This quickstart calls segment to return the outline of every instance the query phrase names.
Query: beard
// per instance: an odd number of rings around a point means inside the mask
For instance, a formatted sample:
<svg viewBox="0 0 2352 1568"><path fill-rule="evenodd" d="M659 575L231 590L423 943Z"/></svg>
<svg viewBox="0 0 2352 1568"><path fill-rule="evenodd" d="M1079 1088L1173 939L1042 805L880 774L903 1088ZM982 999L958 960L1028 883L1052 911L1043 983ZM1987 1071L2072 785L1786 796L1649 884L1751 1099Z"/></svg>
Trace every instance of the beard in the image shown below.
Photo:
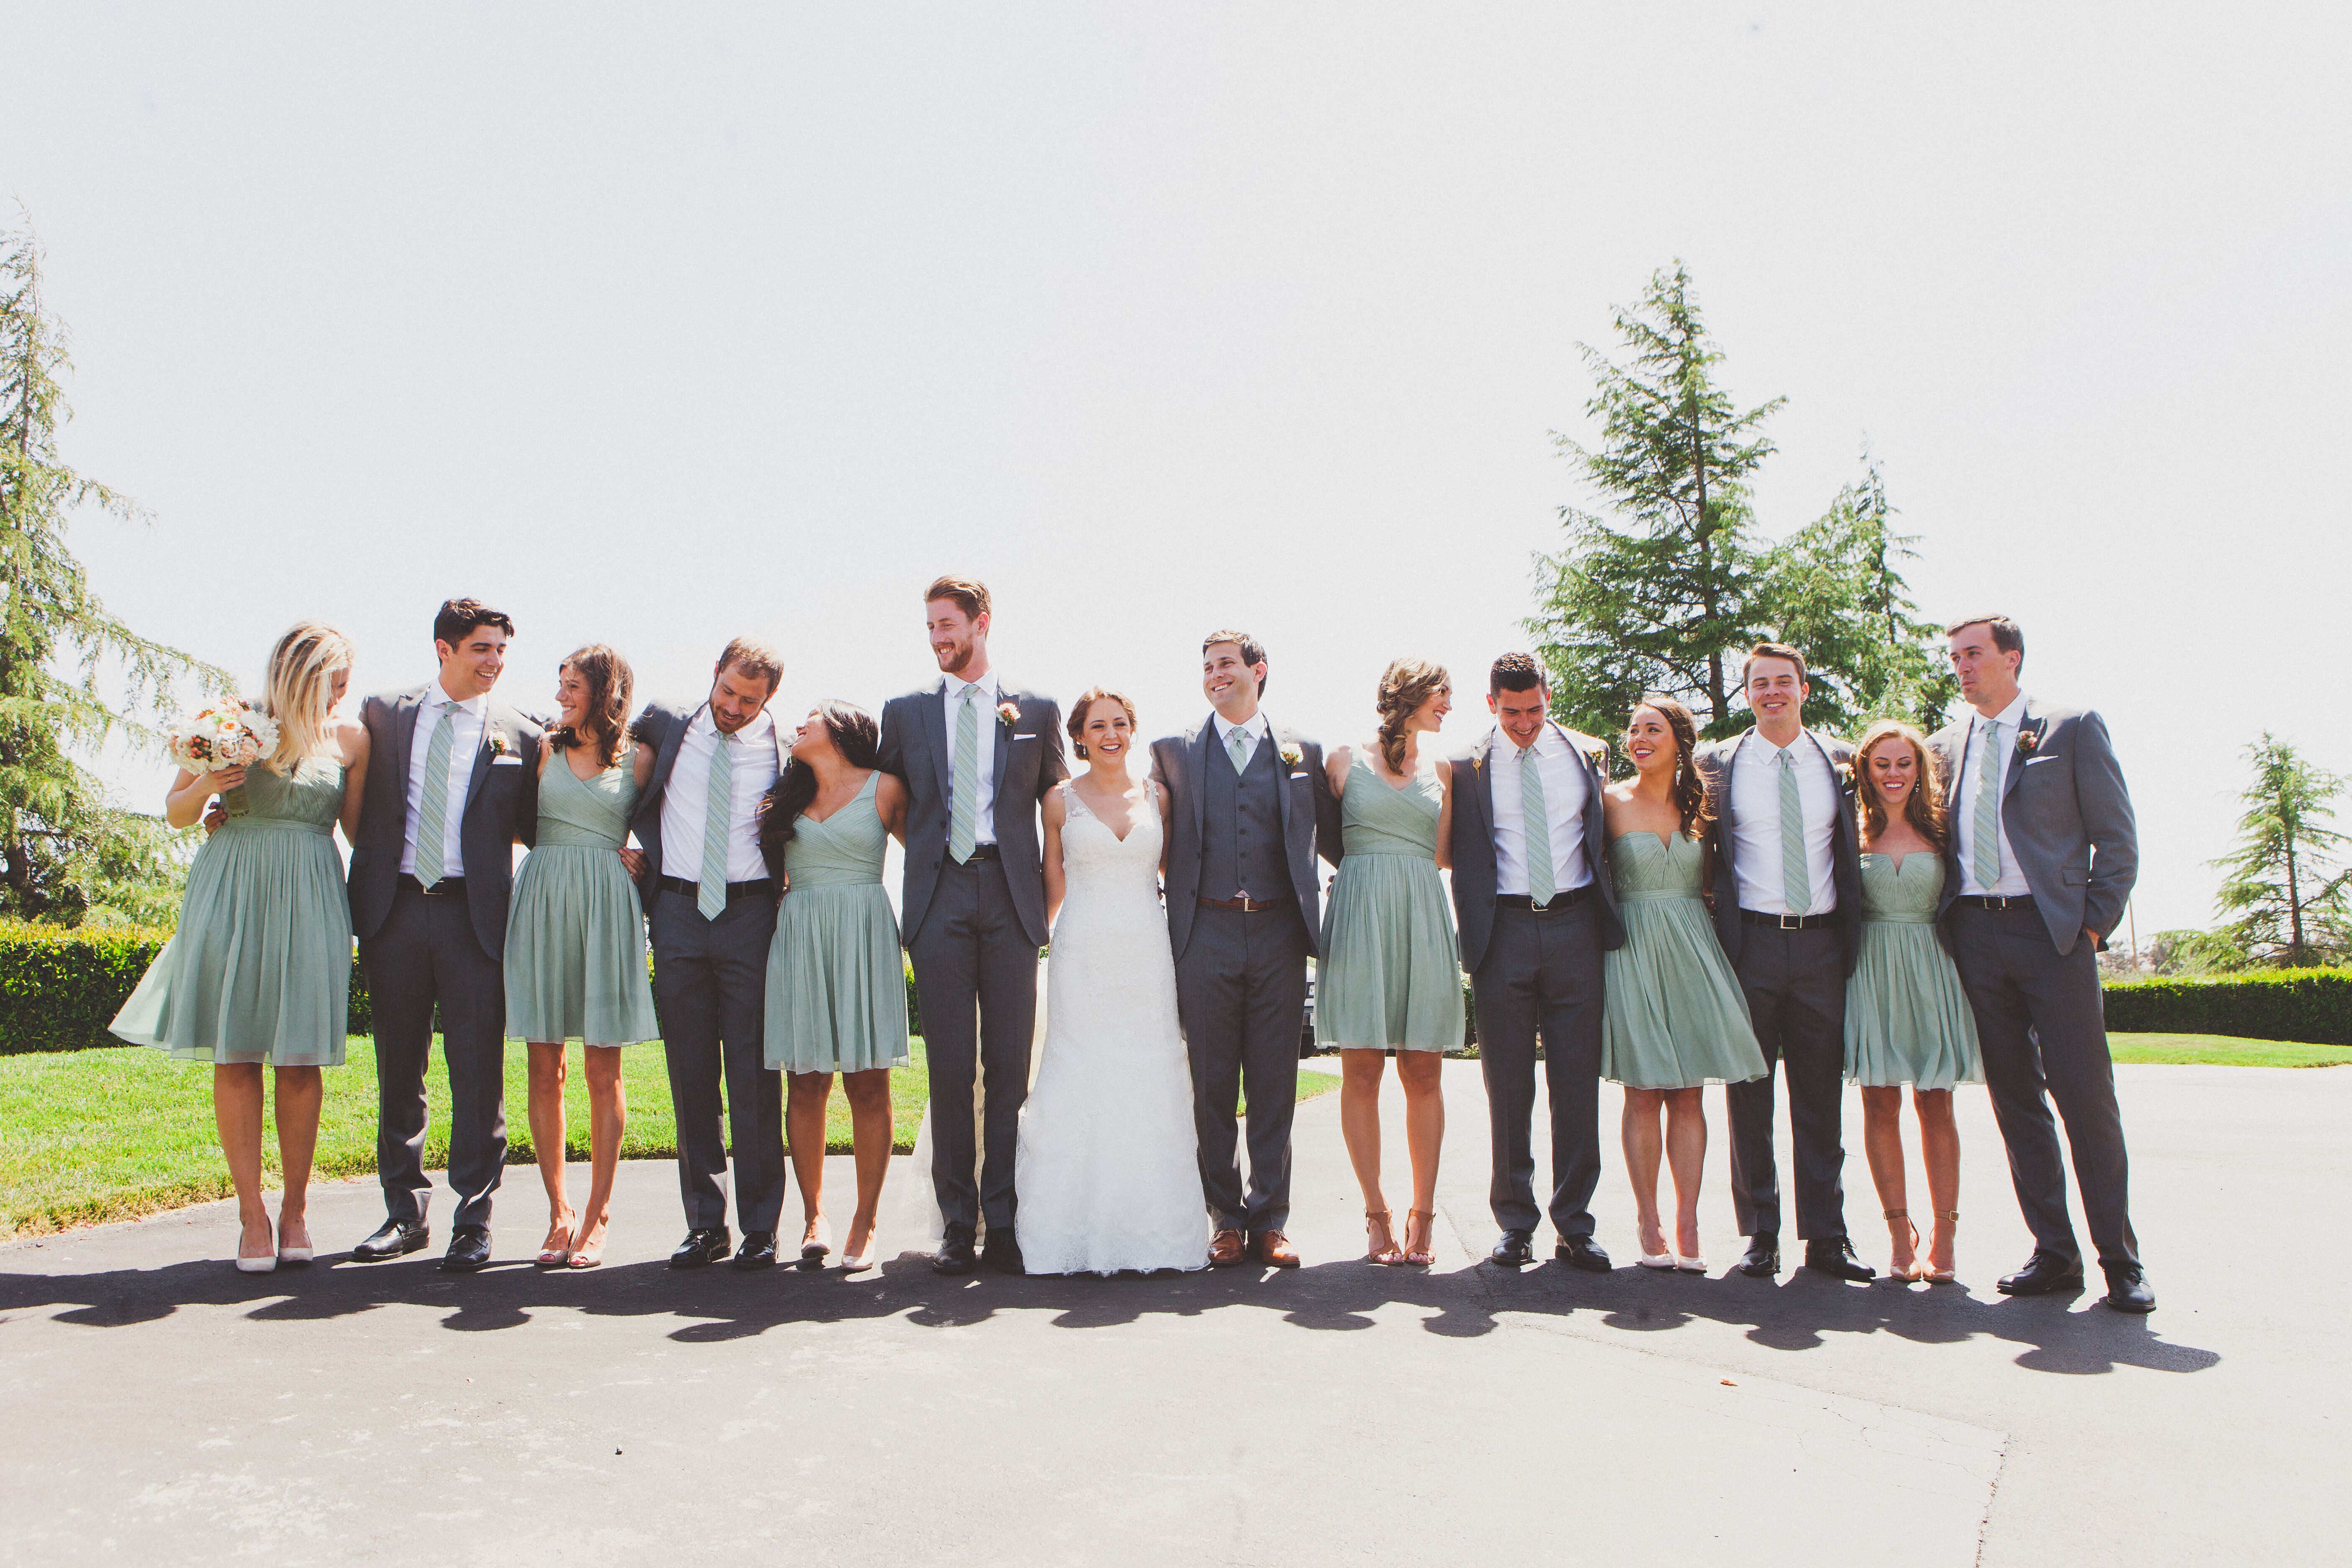
<svg viewBox="0 0 2352 1568"><path fill-rule="evenodd" d="M967 640L933 647L940 669L950 674L959 674L971 665L974 649L973 642Z"/></svg>

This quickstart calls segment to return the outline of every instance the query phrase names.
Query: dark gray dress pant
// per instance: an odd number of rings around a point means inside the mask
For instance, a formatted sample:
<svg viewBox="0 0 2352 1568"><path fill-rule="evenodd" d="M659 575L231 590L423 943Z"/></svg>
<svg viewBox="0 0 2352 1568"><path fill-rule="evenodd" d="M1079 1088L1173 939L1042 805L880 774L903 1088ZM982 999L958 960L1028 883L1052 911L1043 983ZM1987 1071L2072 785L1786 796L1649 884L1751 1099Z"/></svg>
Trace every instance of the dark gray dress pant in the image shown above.
<svg viewBox="0 0 2352 1568"><path fill-rule="evenodd" d="M655 984L676 1121L681 1198L689 1229L719 1228L727 1224L727 1192L731 1152L739 1227L746 1232L776 1230L786 1184L780 1072L767 1068L764 1058L765 973L778 910L771 896L756 893L731 900L716 921L705 919L694 896L665 888L656 894L652 924Z"/></svg>
<svg viewBox="0 0 2352 1568"><path fill-rule="evenodd" d="M377 1162L389 1217L421 1224L427 1212L431 1184L422 1166L428 1112L424 1084L437 1002L443 1030L443 1050L451 1089L451 1131L447 1180L457 1200L453 1224L488 1226L508 1146L503 1105L505 994L502 964L482 949L464 891L430 896L403 882L383 928L360 948L373 1008L380 1109Z"/></svg>
<svg viewBox="0 0 2352 1568"><path fill-rule="evenodd" d="M1254 913L1202 906L1195 910L1185 952L1176 963L1179 1012L1192 1072L1199 1163L1206 1204L1215 1228L1255 1233L1284 1230L1290 1207L1291 1136L1307 992L1306 961L1310 952L1297 909L1289 905ZM1245 1098L1249 1166L1246 1197L1238 1156L1240 1134L1237 1103Z"/></svg>
<svg viewBox="0 0 2352 1568"><path fill-rule="evenodd" d="M2066 956L2057 954L2040 914L2030 905L2000 911L1961 904L1951 911L1955 960L1976 1021L1990 1097L2007 1151L2017 1198L2039 1249L2074 1258L2080 1252L2067 1213L2064 1174L2049 1100L2053 1097L2063 1120L2088 1226L2101 1265L2136 1265L2139 1260L2127 1211L2127 1159L2104 1022L2103 998L2095 947L2086 936Z"/></svg>
<svg viewBox="0 0 2352 1568"><path fill-rule="evenodd" d="M961 865L944 858L920 927L908 942L921 1017L931 1097L932 1180L943 1222L975 1226L983 1215L990 1226L1017 1229L1015 1169L1020 1111L1026 1097L1035 1023L1038 948L1023 929L999 858L975 858ZM984 1098L978 1152L972 1110L975 1079Z"/></svg>
<svg viewBox="0 0 2352 1568"><path fill-rule="evenodd" d="M1498 904L1488 945L1474 981L1481 1069L1487 1091L1492 1156L1490 1205L1496 1223L1503 1229L1532 1231L1541 1216L1533 1194L1532 1119L1538 1039L1543 1040L1551 1151L1549 1214L1559 1237L1591 1238L1596 1227L1589 1206L1601 1173L1598 1093L1603 1013L1603 961L1592 895L1564 910L1545 914Z"/></svg>
<svg viewBox="0 0 2352 1568"><path fill-rule="evenodd" d="M1726 1087L1730 1128L1730 1175L1738 1232L1752 1237L1776 1237L1780 1229L1781 1207L1773 1145L1775 1065L1786 1073L1795 1163L1798 1235L1801 1240L1843 1238L1842 1116L1846 972L1840 935L1830 926L1798 931L1748 924L1736 967L1768 1070L1764 1078Z"/></svg>

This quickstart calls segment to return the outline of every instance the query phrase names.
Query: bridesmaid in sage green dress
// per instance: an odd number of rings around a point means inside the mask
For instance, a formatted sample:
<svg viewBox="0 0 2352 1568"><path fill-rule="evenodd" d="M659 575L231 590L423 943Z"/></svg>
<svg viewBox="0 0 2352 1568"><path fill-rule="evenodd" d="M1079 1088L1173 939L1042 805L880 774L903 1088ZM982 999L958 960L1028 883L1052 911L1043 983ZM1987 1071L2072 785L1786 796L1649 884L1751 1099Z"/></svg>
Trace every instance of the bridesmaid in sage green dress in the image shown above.
<svg viewBox="0 0 2352 1568"><path fill-rule="evenodd" d="M1706 800L1691 759L1697 735L1691 713L1675 700L1652 693L1633 711L1625 740L1637 776L1612 786L1603 795L1609 860L1627 938L1622 948L1605 953L1601 1076L1623 1086L1622 1138L1637 1209L1643 1267L1705 1272L1696 1208L1706 1141L1702 1087L1763 1078L1767 1070L1736 975L1720 945L1703 898ZM1656 1202L1661 1150L1673 1175L1678 1211L1674 1246L1667 1247Z"/></svg>
<svg viewBox="0 0 2352 1568"><path fill-rule="evenodd" d="M550 1230L537 1258L541 1267L593 1268L600 1263L609 1220L609 1204L626 1120L621 1047L657 1037L641 905L619 853L651 760L625 739L634 677L626 659L605 645L587 645L559 665L559 724L549 730L541 755L538 831L514 882L504 955L507 1036L529 1043L529 1119L533 1148L551 1206ZM590 1106L592 1175L585 1215L575 1215L568 1201L565 1170L566 1042L582 1040Z"/></svg>
<svg viewBox="0 0 2352 1568"><path fill-rule="evenodd" d="M802 1267L819 1268L833 1246L822 1203L827 1112L834 1075L839 1072L851 1112L857 1196L842 1258L845 1272L872 1267L874 1228L894 1142L888 1073L910 1061L905 978L898 928L882 882L887 840L904 837L907 795L903 782L877 769L879 726L872 716L847 703L827 700L813 710L795 732L786 766L761 806L761 844L772 875L784 891L766 967L765 1065L788 1075L787 1140L804 1207Z"/></svg>
<svg viewBox="0 0 2352 1568"><path fill-rule="evenodd" d="M1883 720L1867 731L1853 758L1860 784L1862 921L1858 961L1846 990L1845 1076L1861 1088L1866 1155L1890 1230L1893 1278L1953 1282L1959 1151L1951 1089L1956 1084L1983 1081L1974 1016L1934 920L1943 882L1947 822L1923 735L1908 724ZM1903 1084L1911 1084L1935 1226L1925 1266L1916 1258L1920 1235L1908 1215L1900 1117Z"/></svg>
<svg viewBox="0 0 2352 1568"><path fill-rule="evenodd" d="M353 939L341 860L331 837L339 821L348 841L356 829L369 747L364 726L333 712L348 685L353 654L342 633L307 620L286 633L270 654L264 709L279 727L272 755L250 767L205 774L179 772L166 796L165 818L175 829L194 826L215 794L229 807L191 865L178 925L110 1026L115 1036L182 1059L212 1062L217 1130L237 1196L241 1226L236 1268L250 1273L310 1261L306 1198L323 1091L320 1068L343 1063ZM260 1192L265 1064L272 1068L283 1193L275 1234Z"/></svg>
<svg viewBox="0 0 2352 1568"><path fill-rule="evenodd" d="M1339 746L1325 759L1331 789L1340 802L1343 852L1327 911L1315 988L1314 1029L1318 1047L1339 1048L1342 1066L1340 1127L1365 1201L1369 1261L1426 1266L1433 1262L1433 1197L1444 1130L1443 1053L1461 1050L1465 1035L1462 982L1450 900L1441 878L1450 843L1451 773L1421 754L1421 737L1436 734L1452 705L1448 672L1425 659L1398 659L1384 671L1377 694L1381 722L1377 739L1360 752ZM1384 1063L1392 1051L1402 1088L1413 1194L1402 1247L1394 1240L1382 1192L1380 1099Z"/></svg>

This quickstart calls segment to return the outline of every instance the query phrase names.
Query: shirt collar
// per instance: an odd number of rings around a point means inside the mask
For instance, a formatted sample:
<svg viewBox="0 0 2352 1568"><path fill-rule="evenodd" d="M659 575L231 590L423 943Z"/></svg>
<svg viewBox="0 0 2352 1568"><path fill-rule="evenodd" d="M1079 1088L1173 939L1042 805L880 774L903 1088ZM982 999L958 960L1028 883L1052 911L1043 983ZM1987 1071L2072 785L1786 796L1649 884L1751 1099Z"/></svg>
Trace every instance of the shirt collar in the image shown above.
<svg viewBox="0 0 2352 1568"><path fill-rule="evenodd" d="M1253 714L1249 720L1238 724L1230 723L1220 714L1213 713L1213 720L1219 731L1221 739L1229 743L1234 734L1238 731L1262 739L1267 731L1266 721L1262 710Z"/></svg>
<svg viewBox="0 0 2352 1568"><path fill-rule="evenodd" d="M977 688L983 700L992 702L996 695L996 673L992 669L976 681L967 681L952 674L944 674L946 696L950 703L961 701L967 688Z"/></svg>
<svg viewBox="0 0 2352 1568"><path fill-rule="evenodd" d="M425 707L454 707L471 716L479 717L485 709L487 698L481 695L463 700L455 699L436 681L428 689Z"/></svg>
<svg viewBox="0 0 2352 1568"><path fill-rule="evenodd" d="M1547 721L1538 731L1535 739L1526 750L1531 752L1539 758L1558 755L1566 749L1566 742L1555 724ZM1494 731L1496 749L1516 761L1522 750L1497 724Z"/></svg>
<svg viewBox="0 0 2352 1568"><path fill-rule="evenodd" d="M1980 714L1976 717L1979 728L1996 724L2008 726L2013 729L2021 725L2029 700L2022 689L1998 716L1989 719Z"/></svg>
<svg viewBox="0 0 2352 1568"><path fill-rule="evenodd" d="M764 708L751 722L734 733L733 740L738 745L758 742L772 729L773 718ZM715 736L719 734L711 710L707 702L697 715L689 729L689 733L697 731Z"/></svg>
<svg viewBox="0 0 2352 1568"><path fill-rule="evenodd" d="M1801 727L1796 737L1785 748L1777 746L1761 734L1760 729L1751 728L1747 738L1768 751L1790 753L1792 761L1802 753L1799 752L1800 743L1810 738L1810 731Z"/></svg>

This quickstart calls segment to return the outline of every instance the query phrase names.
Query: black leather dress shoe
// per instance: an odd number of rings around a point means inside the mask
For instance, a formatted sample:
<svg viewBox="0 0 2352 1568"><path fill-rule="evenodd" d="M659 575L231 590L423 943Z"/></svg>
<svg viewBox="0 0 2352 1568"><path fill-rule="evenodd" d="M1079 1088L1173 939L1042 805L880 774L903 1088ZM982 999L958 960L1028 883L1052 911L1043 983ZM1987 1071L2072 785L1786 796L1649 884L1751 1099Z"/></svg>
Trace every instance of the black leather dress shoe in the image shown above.
<svg viewBox="0 0 2352 1568"><path fill-rule="evenodd" d="M1505 1229L1489 1253L1489 1260L1501 1267L1511 1268L1524 1267L1533 1261L1532 1232L1521 1229Z"/></svg>
<svg viewBox="0 0 2352 1568"><path fill-rule="evenodd" d="M974 1266L974 1226L963 1222L949 1222L944 1227L942 1237L932 1261L934 1271L941 1275L955 1276L970 1273Z"/></svg>
<svg viewBox="0 0 2352 1568"><path fill-rule="evenodd" d="M381 1227L352 1248L351 1256L356 1261L366 1262L382 1261L420 1250L430 1243L429 1227L423 1221L406 1222L388 1218Z"/></svg>
<svg viewBox="0 0 2352 1568"><path fill-rule="evenodd" d="M1024 1262L1014 1233L1010 1227L1000 1230L992 1228L988 1237L981 1259L988 1267L999 1272L1018 1276L1025 1273Z"/></svg>
<svg viewBox="0 0 2352 1568"><path fill-rule="evenodd" d="M1612 1271L1612 1264L1606 1251L1590 1237L1566 1237L1559 1240L1555 1250L1556 1260L1586 1271L1606 1273Z"/></svg>
<svg viewBox="0 0 2352 1568"><path fill-rule="evenodd" d="M776 1232L764 1230L747 1230L743 1235L742 1243L732 1258L733 1266L740 1269L749 1270L773 1268L777 1262Z"/></svg>
<svg viewBox="0 0 2352 1568"><path fill-rule="evenodd" d="M2137 1265L2102 1266L2109 1288L2104 1299L2105 1305L2116 1310L2137 1314L2150 1313L2157 1307L2154 1293L2146 1282L2142 1269Z"/></svg>
<svg viewBox="0 0 2352 1568"><path fill-rule="evenodd" d="M491 1237L488 1226L478 1225L459 1225L453 1227L447 1250L439 1267L443 1271L467 1273L478 1271L488 1266L491 1259Z"/></svg>
<svg viewBox="0 0 2352 1568"><path fill-rule="evenodd" d="M727 1259L730 1247L729 1231L723 1226L693 1229L669 1257L669 1268L684 1269L702 1268Z"/></svg>
<svg viewBox="0 0 2352 1568"><path fill-rule="evenodd" d="M2084 1277L2080 1258L2037 1249L2021 1270L1997 1280L1997 1290L2013 1296L2032 1296L2082 1289Z"/></svg>
<svg viewBox="0 0 2352 1568"><path fill-rule="evenodd" d="M1775 1233L1753 1237L1747 1249L1736 1268L1738 1272L1751 1278L1770 1278L1777 1275L1781 1266Z"/></svg>
<svg viewBox="0 0 2352 1568"><path fill-rule="evenodd" d="M1874 1278L1875 1269L1859 1259L1848 1237L1814 1237L1806 1241L1804 1268L1850 1281L1866 1281Z"/></svg>

